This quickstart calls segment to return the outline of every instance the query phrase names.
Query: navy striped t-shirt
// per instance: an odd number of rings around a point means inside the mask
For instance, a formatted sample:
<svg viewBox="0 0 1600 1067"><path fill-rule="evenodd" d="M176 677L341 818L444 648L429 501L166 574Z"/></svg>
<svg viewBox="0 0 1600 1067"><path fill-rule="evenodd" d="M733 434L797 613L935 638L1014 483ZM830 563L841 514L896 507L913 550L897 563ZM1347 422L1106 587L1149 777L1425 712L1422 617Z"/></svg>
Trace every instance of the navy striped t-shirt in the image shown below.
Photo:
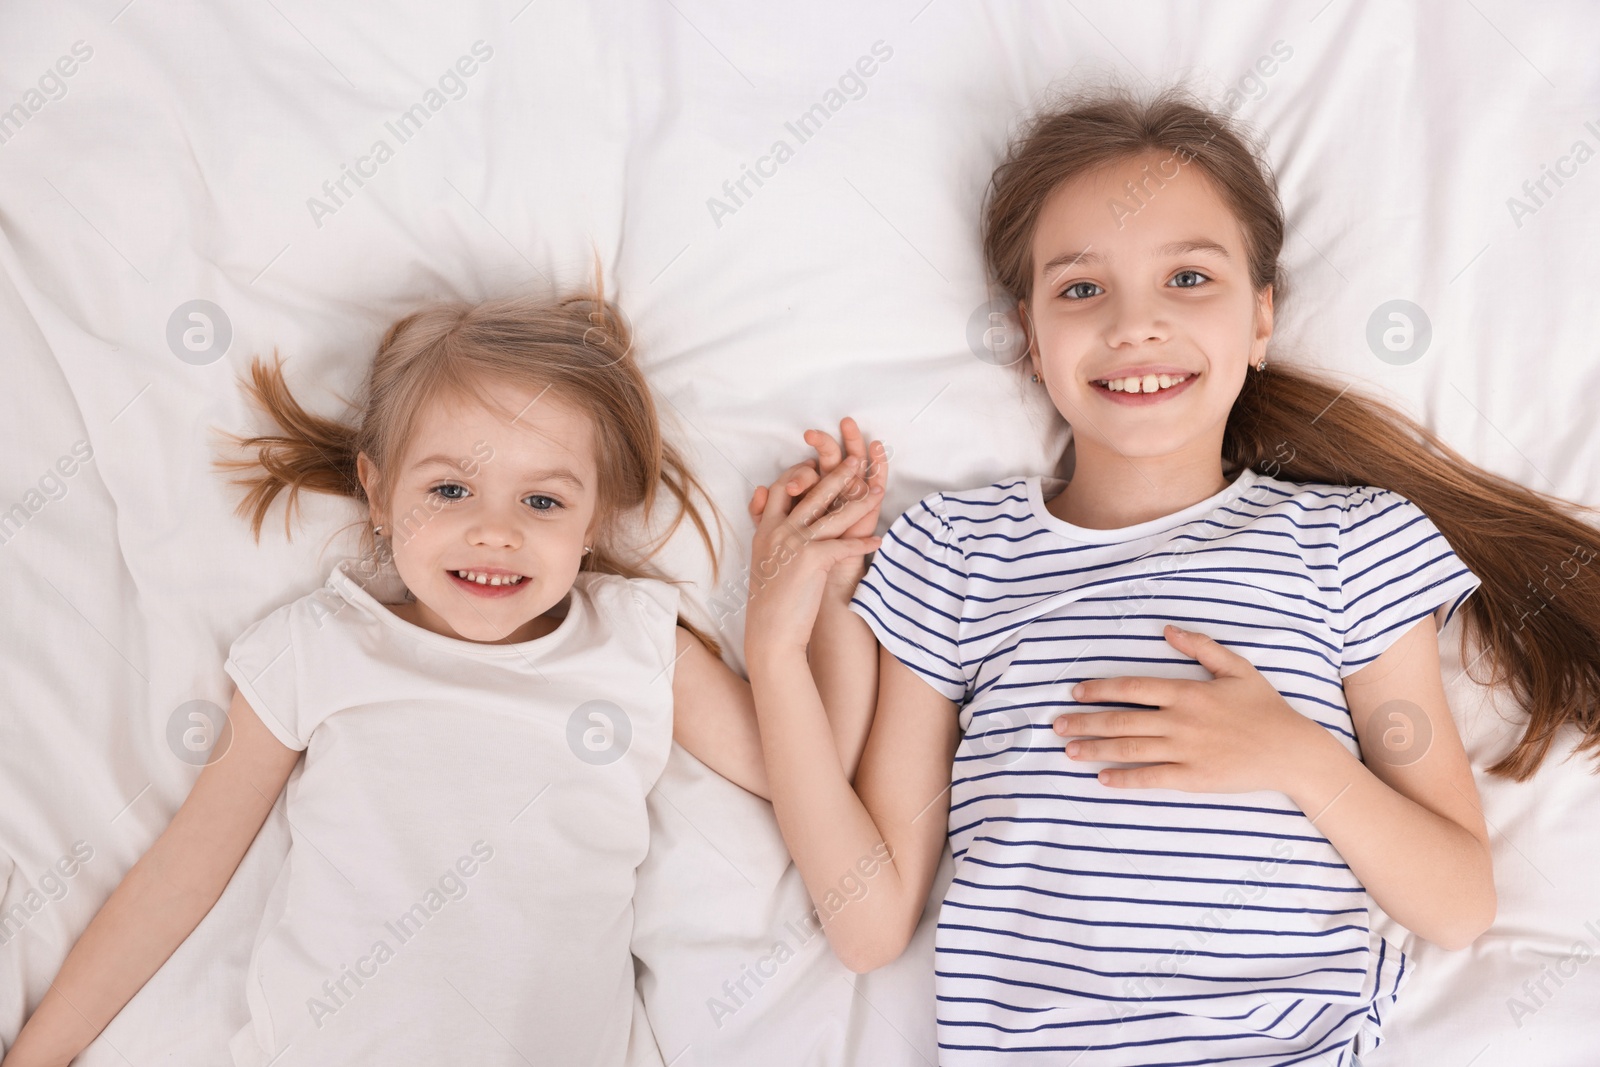
<svg viewBox="0 0 1600 1067"><path fill-rule="evenodd" d="M1360 755L1341 680L1371 662L1417 621L1438 610L1440 628L1480 583L1420 508L1388 489L1291 483L1244 468L1224 490L1174 514L1121 529L1095 530L1064 523L1045 508L1063 483L1039 476L1007 479L973 491L930 494L892 523L851 603L889 651L960 708L961 740L953 766L948 831L956 868L936 932L936 995L942 1065L1024 1062L1123 1065L1341 1063L1379 1040L1381 1016L1404 978L1406 958L1370 927L1368 895L1340 855L1286 795L1274 792L1214 794L1107 788L1095 776L1109 764L1068 760L1052 721L1066 710L1101 710L1069 696L1076 681L1122 674L1205 680L1210 674L1164 641L1165 623L1206 634L1253 663L1290 704Z"/></svg>

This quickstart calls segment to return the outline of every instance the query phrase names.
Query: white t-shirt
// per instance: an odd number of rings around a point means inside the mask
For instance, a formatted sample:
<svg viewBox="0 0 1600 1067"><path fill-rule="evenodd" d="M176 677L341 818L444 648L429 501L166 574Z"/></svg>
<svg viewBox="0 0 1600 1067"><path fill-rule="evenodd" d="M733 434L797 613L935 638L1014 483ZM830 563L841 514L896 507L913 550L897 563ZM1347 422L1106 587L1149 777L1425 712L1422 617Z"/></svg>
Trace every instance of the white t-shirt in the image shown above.
<svg viewBox="0 0 1600 1067"><path fill-rule="evenodd" d="M895 520L851 603L886 648L959 707L963 735L953 765L948 831L956 869L935 931L937 1018L942 1065L1092 1062L1100 1067L1208 1062L1346 1062L1345 1052L1372 1047L1407 966L1403 953L1372 930L1366 891L1316 825L1281 792L1215 794L1103 787L1095 775L1110 764L1068 760L1052 721L1069 710L1101 710L1071 699L1078 680L1128 675L1205 680L1209 673L1164 641L1165 623L1204 633L1252 662L1293 708L1322 725L1353 755L1360 752L1341 684L1422 618L1439 610L1446 620L1480 583L1420 508L1389 490L1288 482L1245 468L1224 490L1177 513L1117 530L1084 529L1051 515L1044 502L1062 487L1057 479L1012 478L970 491L931 494Z"/></svg>
<svg viewBox="0 0 1600 1067"><path fill-rule="evenodd" d="M247 998L252 1020L229 1045L238 1065L353 1064L623 1064L636 1003L630 942L635 871L649 847L645 797L663 770L671 742L677 588L664 582L581 572L556 630L522 644L492 645L450 638L407 622L382 605L401 601L405 589L391 569L361 584L359 564L339 563L326 585L251 625L232 645L225 670L279 741L306 754L287 782L285 804L292 846L271 895L249 964Z"/></svg>

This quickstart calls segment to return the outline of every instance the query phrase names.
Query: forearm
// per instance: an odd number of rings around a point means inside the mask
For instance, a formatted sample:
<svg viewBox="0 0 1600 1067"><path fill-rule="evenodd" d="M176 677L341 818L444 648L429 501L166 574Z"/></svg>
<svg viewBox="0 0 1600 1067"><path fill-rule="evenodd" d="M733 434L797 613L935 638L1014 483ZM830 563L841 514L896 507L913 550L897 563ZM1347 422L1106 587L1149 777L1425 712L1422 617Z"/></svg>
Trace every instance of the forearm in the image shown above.
<svg viewBox="0 0 1600 1067"><path fill-rule="evenodd" d="M876 701L878 652L877 640L867 623L848 606L857 583L866 570L865 561L851 560L836 564L823 597L808 649L810 671L830 725L845 777L853 781L870 729Z"/></svg>
<svg viewBox="0 0 1600 1067"><path fill-rule="evenodd" d="M750 658L748 666L757 706L772 802L782 835L823 920L824 929L835 954L852 970L867 970L897 956L909 938L924 901L909 899L911 894L893 859L896 852L847 780L832 729L806 661L797 653ZM840 900L840 883L852 874L867 883L865 892L836 910L824 902ZM867 861L873 873L862 877L862 862Z"/></svg>
<svg viewBox="0 0 1600 1067"><path fill-rule="evenodd" d="M1290 795L1340 853L1375 901L1397 922L1427 940L1450 950L1469 945L1492 921L1496 904L1490 853L1482 841L1460 825L1416 803L1379 779L1360 761L1329 737L1327 755L1310 768Z"/></svg>
<svg viewBox="0 0 1600 1067"><path fill-rule="evenodd" d="M208 912L221 890L187 888L164 873L162 839L132 868L93 919L65 959L53 983L5 1056L4 1067L66 1064L87 1047L170 956Z"/></svg>

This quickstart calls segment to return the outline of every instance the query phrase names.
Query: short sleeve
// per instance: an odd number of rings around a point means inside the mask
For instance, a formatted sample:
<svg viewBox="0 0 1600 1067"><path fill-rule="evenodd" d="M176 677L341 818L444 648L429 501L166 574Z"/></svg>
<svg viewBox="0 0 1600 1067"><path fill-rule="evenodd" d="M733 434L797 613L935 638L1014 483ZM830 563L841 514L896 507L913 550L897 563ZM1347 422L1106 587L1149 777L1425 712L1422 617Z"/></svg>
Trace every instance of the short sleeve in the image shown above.
<svg viewBox="0 0 1600 1067"><path fill-rule="evenodd" d="M292 617L296 604L287 604L252 625L232 643L224 667L241 694L272 734L287 747L303 751L307 746L307 739L300 736L299 661L294 647Z"/></svg>
<svg viewBox="0 0 1600 1067"><path fill-rule="evenodd" d="M881 645L947 699L962 704L970 685L960 652L960 631L968 574L965 557L944 509L942 493L927 496L892 522L849 606L870 625Z"/></svg>
<svg viewBox="0 0 1600 1067"><path fill-rule="evenodd" d="M666 581L647 577L626 579L640 620L670 679L676 659L677 641L676 629L678 625L681 596L679 587Z"/></svg>
<svg viewBox="0 0 1600 1067"><path fill-rule="evenodd" d="M1389 490L1362 488L1353 493L1345 507L1340 537L1339 573L1341 582L1343 647L1340 671L1342 679L1374 661L1415 623L1444 606L1444 626L1482 580L1467 567L1432 521L1413 502Z"/></svg>

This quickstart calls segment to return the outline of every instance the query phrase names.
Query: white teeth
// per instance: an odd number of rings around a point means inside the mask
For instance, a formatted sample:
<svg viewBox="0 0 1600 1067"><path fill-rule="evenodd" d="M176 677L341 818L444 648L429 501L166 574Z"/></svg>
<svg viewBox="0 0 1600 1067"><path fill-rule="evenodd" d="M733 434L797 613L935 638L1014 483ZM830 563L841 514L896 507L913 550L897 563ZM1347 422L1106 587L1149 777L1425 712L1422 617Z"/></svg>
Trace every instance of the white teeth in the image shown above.
<svg viewBox="0 0 1600 1067"><path fill-rule="evenodd" d="M461 571L454 571L453 573L464 580L476 582L475 584L496 586L517 584L524 580L524 576L491 576L477 572Z"/></svg>
<svg viewBox="0 0 1600 1067"><path fill-rule="evenodd" d="M1151 393L1180 384L1188 379L1190 375L1147 374L1143 376L1134 376L1100 381L1112 392Z"/></svg>

